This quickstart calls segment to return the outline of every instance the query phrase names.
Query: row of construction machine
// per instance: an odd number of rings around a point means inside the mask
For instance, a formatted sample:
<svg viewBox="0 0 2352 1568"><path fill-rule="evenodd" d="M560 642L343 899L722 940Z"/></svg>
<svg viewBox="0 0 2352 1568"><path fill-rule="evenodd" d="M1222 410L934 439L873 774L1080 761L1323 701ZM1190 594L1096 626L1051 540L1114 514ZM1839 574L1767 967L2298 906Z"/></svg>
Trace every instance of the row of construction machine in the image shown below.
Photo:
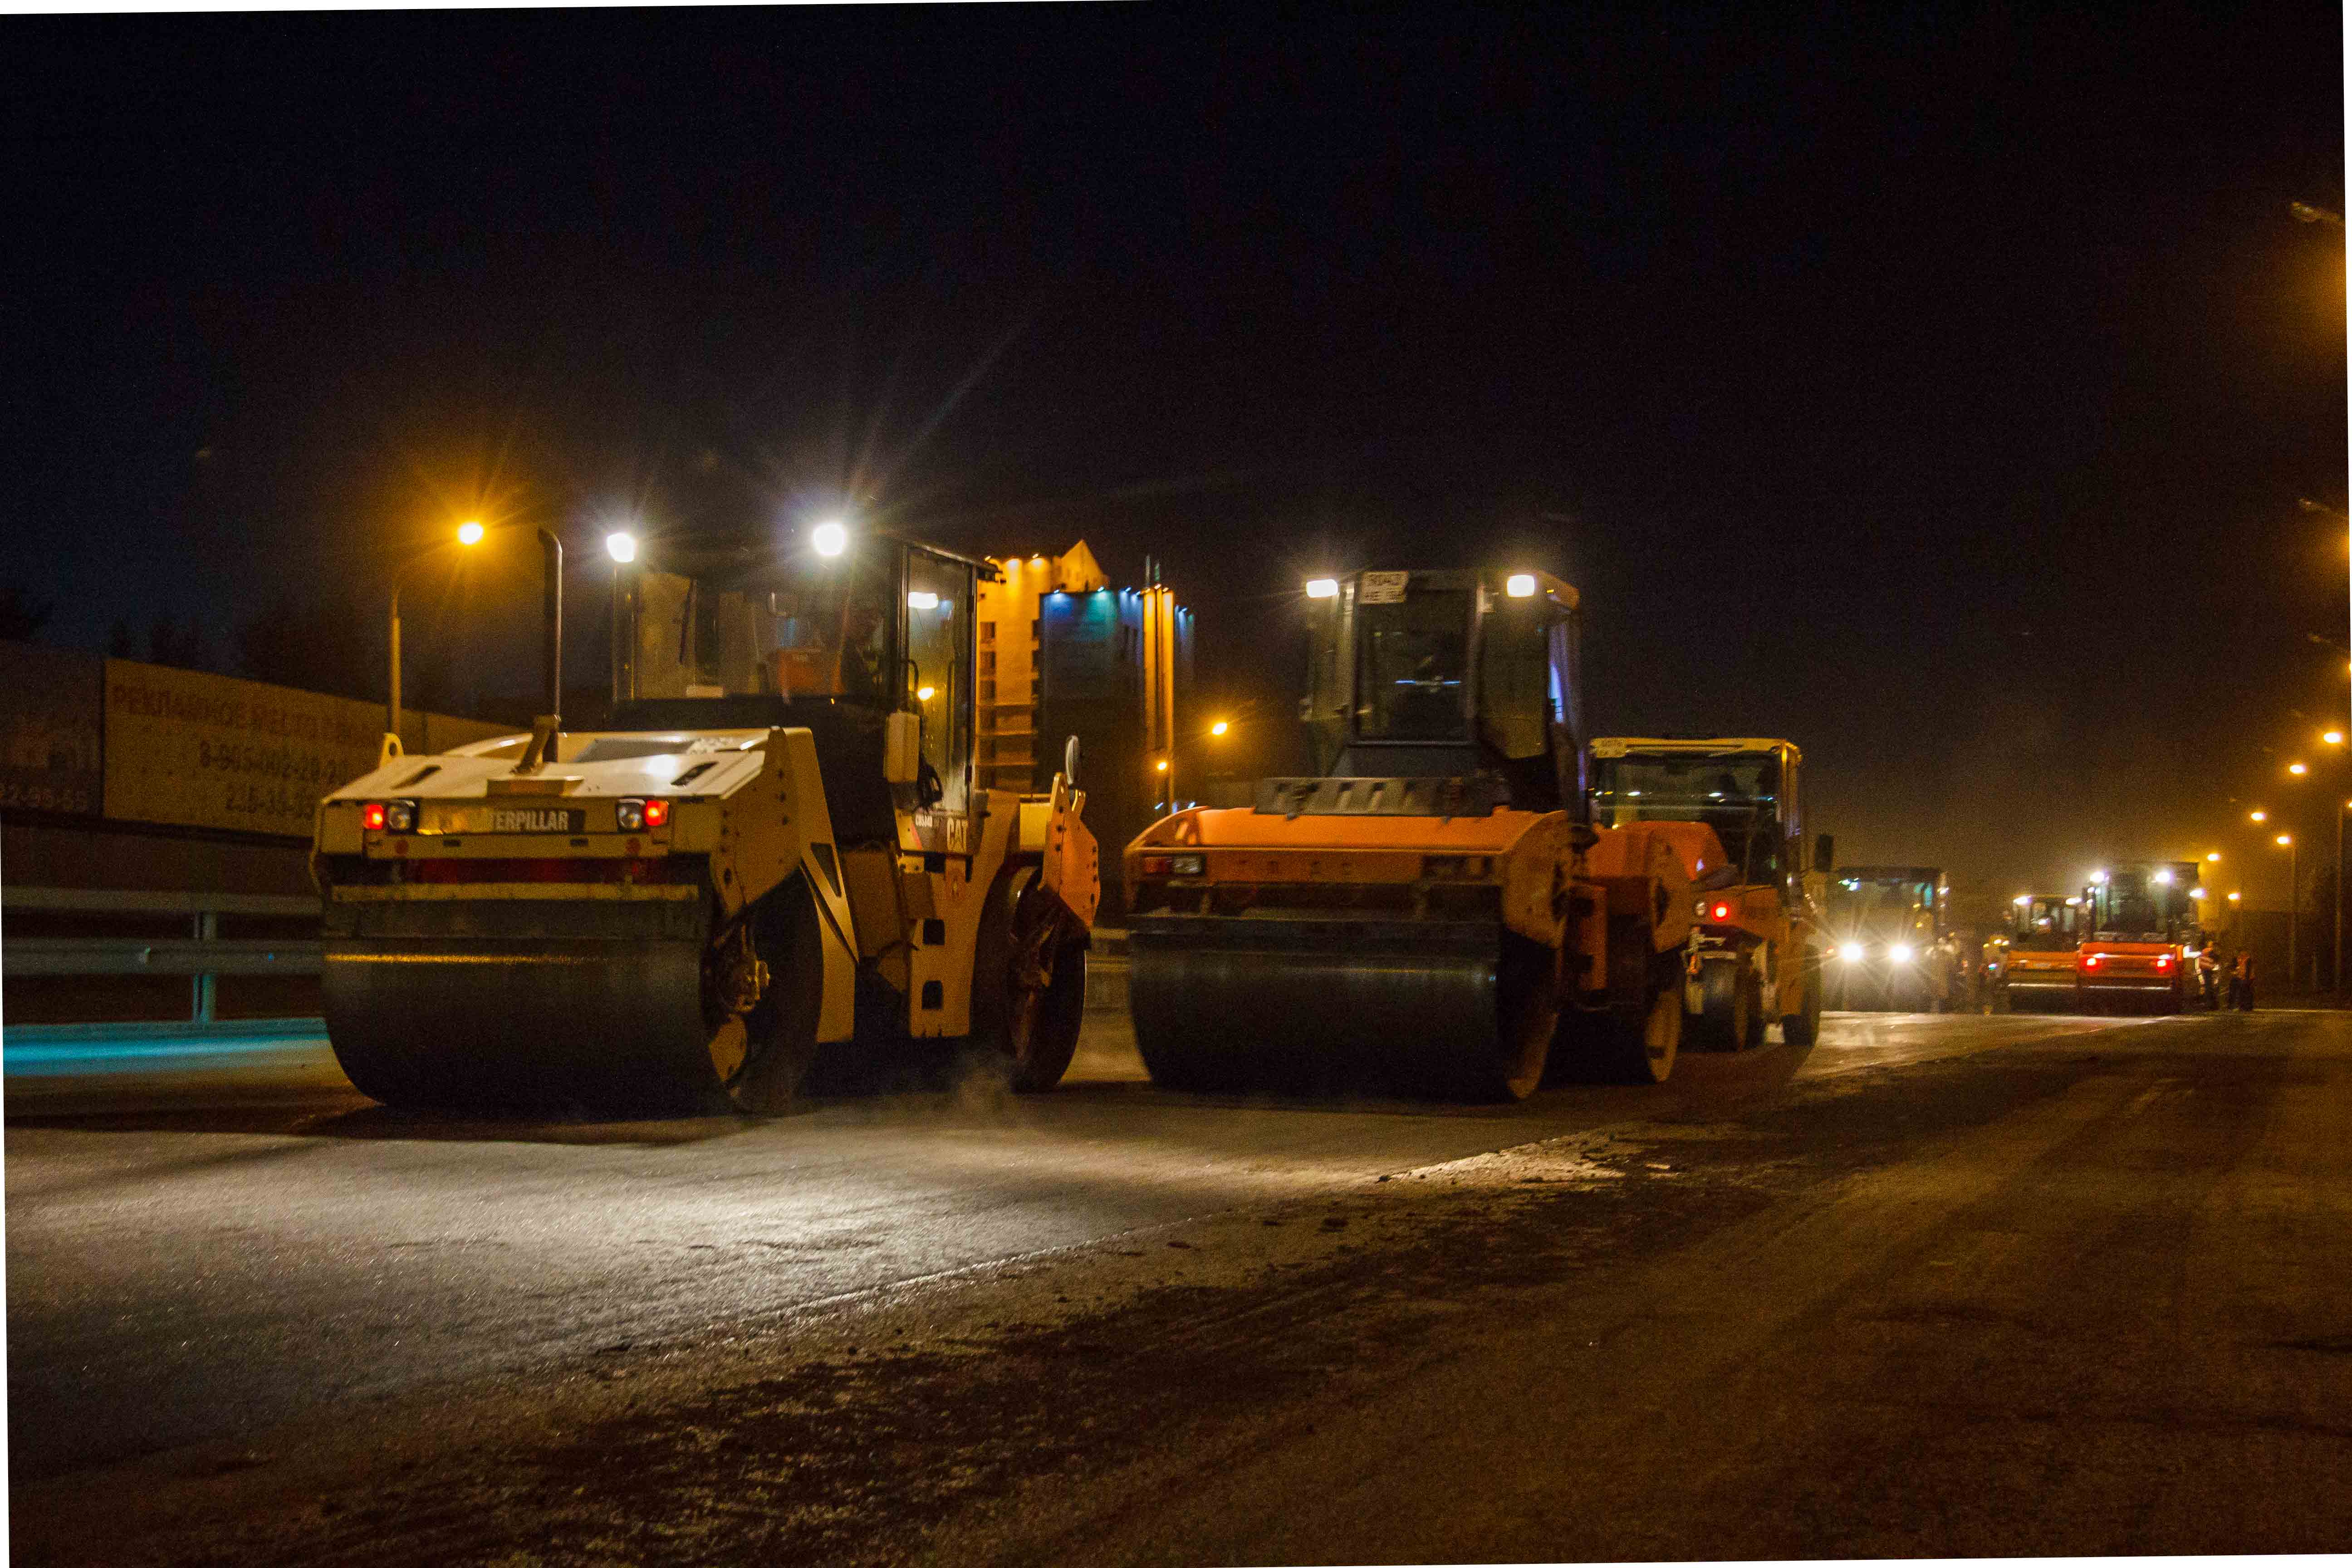
<svg viewBox="0 0 2352 1568"><path fill-rule="evenodd" d="M1801 921L1754 909L1771 939L1754 939L1748 894L1784 889L1794 747L1706 742L1707 759L1746 777L1741 798L1720 812L1594 808L1582 725L1577 589L1542 572L1370 571L1307 584L1310 665L1302 713L1318 773L1258 781L1252 806L1178 811L1146 829L1126 850L1132 1012L1139 1051L1155 1082L1191 1090L1370 1080L1410 1092L1472 1099L1522 1099L1556 1068L1656 1083L1673 1071L1693 996L1717 988L1724 1005L1701 1012L1703 1035L1744 1044L1769 1005L1809 1037L1820 1007ZM1621 784L1651 762L1631 743L1600 761ZM1707 921L1704 896L1737 892L1739 913ZM1668 772L1696 763L1675 751L1654 761ZM1719 836L1737 822L1737 858Z"/></svg>
<svg viewBox="0 0 2352 1568"><path fill-rule="evenodd" d="M2020 895L2012 904L2012 926L1994 989L1995 1005L2012 1011L2182 1011L2194 992L2196 958L2203 943L2203 891L2198 861L2128 861L2098 870L2077 894L2033 893Z"/></svg>
<svg viewBox="0 0 2352 1568"><path fill-rule="evenodd" d="M2120 863L2095 873L2083 896L2087 925L2077 949L2077 1003L2085 1012L2182 1012L2193 990L2195 959L2202 942L2200 863L2153 860Z"/></svg>
<svg viewBox="0 0 2352 1568"><path fill-rule="evenodd" d="M1855 1011L1945 1012L1966 1003L1973 967L1949 923L1950 889L1939 868L1929 866L1856 866L1841 868L1828 884L1826 981L1831 1006Z"/></svg>
<svg viewBox="0 0 2352 1568"><path fill-rule="evenodd" d="M850 1075L894 1040L961 1037L998 1055L1016 1089L1049 1089L1064 1073L1078 1037L1099 871L1072 756L1042 794L981 787L973 768L976 587L990 563L834 521L791 533L709 534L640 547L615 538L612 717L590 732L564 729L560 714L561 594L550 584L546 709L530 731L431 756L394 754L319 806L313 868L325 904L325 1020L335 1056L357 1088L389 1105L464 1110L572 1109L630 1116L726 1110L772 1114L834 1069Z"/></svg>
<svg viewBox="0 0 2352 1568"><path fill-rule="evenodd" d="M1685 1042L1705 1048L1737 1050L1761 1046L1769 1022L1780 1022L1787 1044L1808 1047L1817 1039L1824 994L1818 917L1834 849L1830 835L1822 835L1808 847L1803 829L1801 750L1787 739L1602 737L1592 741L1590 789L1594 822L1604 828L1623 828L1641 822L1695 822L1710 828L1721 855L1714 863L1695 868L1692 935L1686 963Z"/></svg>
<svg viewBox="0 0 2352 1568"><path fill-rule="evenodd" d="M2027 1011L2074 1010L2078 1005L2079 949L2087 926L2087 912L2081 896L2060 893L2027 893L2013 900L2011 931L1986 963L1992 1005L1997 1010Z"/></svg>

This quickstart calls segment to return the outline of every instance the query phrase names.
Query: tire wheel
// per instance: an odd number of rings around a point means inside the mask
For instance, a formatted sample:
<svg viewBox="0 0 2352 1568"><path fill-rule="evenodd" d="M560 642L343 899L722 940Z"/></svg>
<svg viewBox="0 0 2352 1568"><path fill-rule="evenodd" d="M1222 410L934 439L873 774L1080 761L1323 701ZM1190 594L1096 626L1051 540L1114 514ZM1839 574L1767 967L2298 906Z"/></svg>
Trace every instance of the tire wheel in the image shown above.
<svg viewBox="0 0 2352 1568"><path fill-rule="evenodd" d="M1702 963L1700 969L1701 1012L1694 1017L1686 1016L1684 1024L1688 1047L1693 1049L1735 1051L1739 1049L1747 1033L1750 996L1738 963L1727 960Z"/></svg>
<svg viewBox="0 0 2352 1568"><path fill-rule="evenodd" d="M1669 953L1672 967L1664 983L1653 976L1646 1005L1638 1011L1630 1007L1612 1014L1610 1020L1610 1062L1613 1077L1623 1082L1649 1085L1664 1083L1671 1076L1680 1047L1685 1013L1680 979L1680 954Z"/></svg>
<svg viewBox="0 0 2352 1568"><path fill-rule="evenodd" d="M1494 1040L1468 1047L1468 1053L1444 1073L1436 1088L1451 1097L1481 1101L1524 1100L1542 1083L1560 1019L1561 952L1513 934L1507 934L1497 967L1496 982L1499 997Z"/></svg>
<svg viewBox="0 0 2352 1568"><path fill-rule="evenodd" d="M1740 978L1736 1048L1744 1051L1759 1048L1765 1043L1766 1017L1760 976L1752 968L1743 965Z"/></svg>
<svg viewBox="0 0 2352 1568"><path fill-rule="evenodd" d="M711 1064L725 1110L753 1116L779 1115L790 1105L816 1060L824 982L822 936L812 889L797 876L771 895L750 915L752 952L769 969L768 983L759 1002L747 1014L717 1016L706 1000Z"/></svg>
<svg viewBox="0 0 2352 1568"><path fill-rule="evenodd" d="M1022 908L1039 878L1035 867L1023 867L1001 874L983 913L975 945L971 995L973 1041L1007 1063L1010 1085L1018 1093L1043 1093L1057 1086L1074 1056L1083 1024L1088 958L1085 947L1048 935L1043 981L1016 973L1022 945L1030 934Z"/></svg>
<svg viewBox="0 0 2352 1568"><path fill-rule="evenodd" d="M1809 975L1804 984L1800 1012L1781 1018L1784 1042L1794 1048L1810 1048L1818 1041L1823 997L1823 982L1817 968Z"/></svg>

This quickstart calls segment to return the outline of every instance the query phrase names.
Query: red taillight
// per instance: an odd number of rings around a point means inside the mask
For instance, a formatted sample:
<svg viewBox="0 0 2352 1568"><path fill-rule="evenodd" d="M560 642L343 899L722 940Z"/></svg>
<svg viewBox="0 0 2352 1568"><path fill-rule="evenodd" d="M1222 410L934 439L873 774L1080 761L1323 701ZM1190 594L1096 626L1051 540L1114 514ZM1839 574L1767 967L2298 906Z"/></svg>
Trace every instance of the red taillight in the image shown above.
<svg viewBox="0 0 2352 1568"><path fill-rule="evenodd" d="M386 806L383 803L371 802L362 805L361 808L361 824L364 831L380 832L386 828Z"/></svg>
<svg viewBox="0 0 2352 1568"><path fill-rule="evenodd" d="M1718 902L1710 907L1710 919L1717 923L1727 923L1732 918L1732 906L1725 902Z"/></svg>
<svg viewBox="0 0 2352 1568"><path fill-rule="evenodd" d="M2168 953L2156 957L2155 965L2158 969L2161 970L2169 968L2173 962L2172 956Z"/></svg>
<svg viewBox="0 0 2352 1568"><path fill-rule="evenodd" d="M2096 968L2100 963L2102 955L2095 953L2092 953L2084 956L2082 961L2083 967L2086 969Z"/></svg>
<svg viewBox="0 0 2352 1568"><path fill-rule="evenodd" d="M668 800L661 798L649 798L644 802L643 816L645 826L649 828L664 826L670 820L671 804Z"/></svg>
<svg viewBox="0 0 2352 1568"><path fill-rule="evenodd" d="M1163 876L1171 874L1171 858L1163 856L1144 856L1139 858L1140 874L1148 876Z"/></svg>

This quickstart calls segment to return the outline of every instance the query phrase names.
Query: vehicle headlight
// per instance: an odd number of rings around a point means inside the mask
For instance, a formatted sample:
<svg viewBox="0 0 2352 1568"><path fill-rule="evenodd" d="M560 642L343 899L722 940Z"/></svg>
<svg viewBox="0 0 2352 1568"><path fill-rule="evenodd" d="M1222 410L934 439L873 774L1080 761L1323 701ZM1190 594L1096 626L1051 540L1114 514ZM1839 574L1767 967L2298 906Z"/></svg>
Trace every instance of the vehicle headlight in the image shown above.
<svg viewBox="0 0 2352 1568"><path fill-rule="evenodd" d="M1850 963L1860 963L1865 955L1864 947L1859 942L1849 942L1843 945L1838 951L1839 956L1844 961Z"/></svg>
<svg viewBox="0 0 2352 1568"><path fill-rule="evenodd" d="M1910 945L1903 943L1895 943L1888 950L1889 958L1894 963L1904 964L1910 963L1915 958L1915 951Z"/></svg>

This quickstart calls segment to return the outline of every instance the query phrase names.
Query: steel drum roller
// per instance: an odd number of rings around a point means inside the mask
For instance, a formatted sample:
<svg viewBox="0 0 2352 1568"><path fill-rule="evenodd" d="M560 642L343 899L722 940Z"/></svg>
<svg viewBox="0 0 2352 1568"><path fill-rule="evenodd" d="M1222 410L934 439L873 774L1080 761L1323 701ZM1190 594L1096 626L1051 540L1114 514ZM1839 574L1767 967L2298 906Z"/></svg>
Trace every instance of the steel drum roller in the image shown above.
<svg viewBox="0 0 2352 1568"><path fill-rule="evenodd" d="M1138 917L1129 935L1131 1006L1140 1054L1155 1080L1172 1088L1210 1090L1369 1080L1387 1087L1446 1093L1481 1093L1498 1053L1503 1008L1500 931L1492 924L1248 921Z"/></svg>
<svg viewBox="0 0 2352 1568"><path fill-rule="evenodd" d="M547 1110L583 1107L642 1114L689 1113L703 1109L719 1088L700 1004L702 945L684 941L546 940L509 942L480 938L329 942L323 981L325 1018L333 1051L355 1087L387 1104L417 1108Z"/></svg>

